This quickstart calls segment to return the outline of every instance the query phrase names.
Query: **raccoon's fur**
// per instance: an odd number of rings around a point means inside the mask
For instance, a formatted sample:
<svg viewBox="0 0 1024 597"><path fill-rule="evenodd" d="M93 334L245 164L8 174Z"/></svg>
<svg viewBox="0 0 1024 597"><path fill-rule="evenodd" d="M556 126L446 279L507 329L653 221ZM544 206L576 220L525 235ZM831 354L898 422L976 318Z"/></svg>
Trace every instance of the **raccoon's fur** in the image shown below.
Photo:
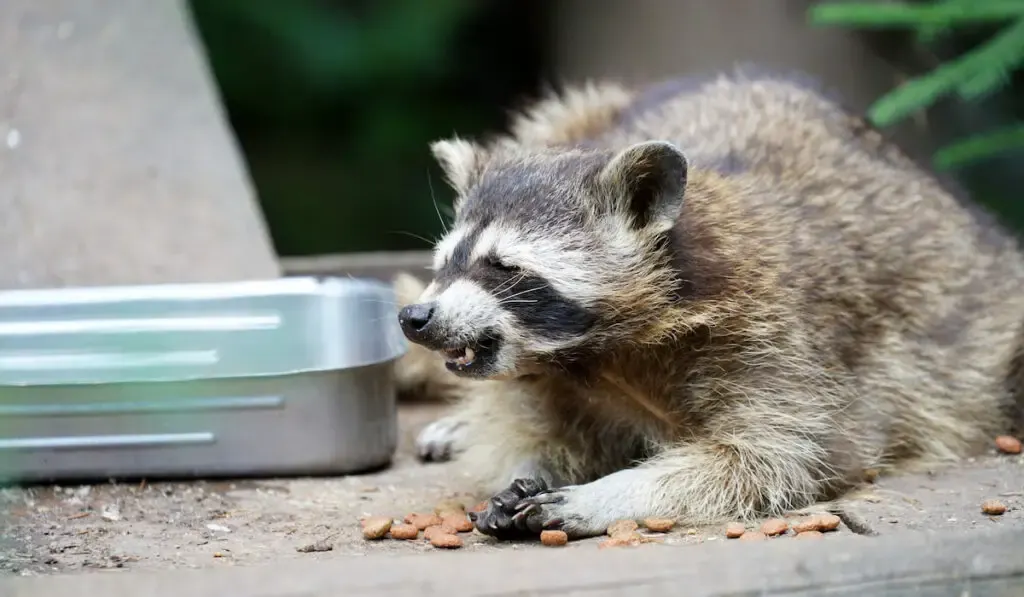
<svg viewBox="0 0 1024 597"><path fill-rule="evenodd" d="M1024 259L1014 238L814 87L788 78L738 71L703 80L674 82L639 91L612 84L586 85L542 100L511 123L510 133L482 143L455 138L431 146L458 195L453 229L437 244L433 281L398 317L409 339L435 358L430 374L459 398L453 415L425 428L418 442L426 458L455 456L493 494L519 478L540 479L554 490L526 499L515 511L495 507L477 526L494 534L515 525L533 530L557 525L574 536L600 534L613 520L668 516L692 524L776 514L833 498L862 479L863 469L905 470L942 465L983 449L1015 423L1012 413L1020 408L1024 319Z"/></svg>

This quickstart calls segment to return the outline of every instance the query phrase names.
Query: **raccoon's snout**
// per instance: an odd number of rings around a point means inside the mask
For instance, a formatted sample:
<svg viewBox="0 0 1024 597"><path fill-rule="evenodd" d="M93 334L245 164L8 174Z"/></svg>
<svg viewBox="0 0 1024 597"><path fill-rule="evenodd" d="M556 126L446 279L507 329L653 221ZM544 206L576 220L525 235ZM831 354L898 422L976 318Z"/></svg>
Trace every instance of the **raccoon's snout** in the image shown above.
<svg viewBox="0 0 1024 597"><path fill-rule="evenodd" d="M435 303L420 303L407 305L400 310L398 317L403 333L409 340L418 343L429 343L433 332L433 316L436 309Z"/></svg>

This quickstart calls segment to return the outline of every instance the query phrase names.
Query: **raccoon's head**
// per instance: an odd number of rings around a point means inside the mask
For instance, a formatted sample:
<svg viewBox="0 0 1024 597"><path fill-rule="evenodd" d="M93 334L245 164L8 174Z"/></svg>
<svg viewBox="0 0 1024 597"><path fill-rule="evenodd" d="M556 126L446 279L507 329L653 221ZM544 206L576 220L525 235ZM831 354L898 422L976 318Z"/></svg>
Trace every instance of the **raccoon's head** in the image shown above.
<svg viewBox="0 0 1024 597"><path fill-rule="evenodd" d="M630 338L668 294L666 238L682 210L687 178L688 159L669 142L653 141L636 144L618 152L583 150L545 150L525 152L506 146L485 149L468 141L458 139L435 142L431 148L457 193L454 225L435 247L433 280L416 303L405 306L398 315L401 327L408 340L444 354L448 369L466 377L491 378L523 375Z"/></svg>

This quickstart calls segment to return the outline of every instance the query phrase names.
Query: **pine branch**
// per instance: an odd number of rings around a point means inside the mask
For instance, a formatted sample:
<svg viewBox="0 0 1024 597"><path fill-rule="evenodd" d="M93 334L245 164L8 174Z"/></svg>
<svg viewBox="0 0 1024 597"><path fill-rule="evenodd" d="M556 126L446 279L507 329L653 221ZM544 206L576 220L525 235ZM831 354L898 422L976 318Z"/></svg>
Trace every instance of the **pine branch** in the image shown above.
<svg viewBox="0 0 1024 597"><path fill-rule="evenodd" d="M1009 83L1013 72L1024 63L1024 17L1006 31L1005 46L1001 47L999 51L991 53L986 59L984 67L957 86L957 92L960 97L969 101L976 100L983 96L990 95Z"/></svg>
<svg viewBox="0 0 1024 597"><path fill-rule="evenodd" d="M977 0L973 3L947 2L925 5L899 3L851 2L819 4L810 8L810 19L813 25L821 26L836 25L845 25L863 28L896 28L934 26L943 28L953 25L1004 21L1024 17L1024 3L1020 0L992 0L981 2Z"/></svg>
<svg viewBox="0 0 1024 597"><path fill-rule="evenodd" d="M950 31L951 27L947 25L926 24L918 27L917 34L918 43L927 44L934 41L940 36ZM945 4L950 5L971 6L978 0L941 0Z"/></svg>
<svg viewBox="0 0 1024 597"><path fill-rule="evenodd" d="M1024 149L1024 122L990 133L974 135L945 147L936 152L933 160L936 167L945 170L955 169L1000 153L1017 149Z"/></svg>
<svg viewBox="0 0 1024 597"><path fill-rule="evenodd" d="M1012 57L1024 51L1021 44L1024 39L1024 17L1005 29L986 44L967 52L955 60L941 65L931 73L910 80L876 101L869 110L869 117L876 126L884 127L895 123L912 113L932 103L955 88L990 68L992 64L1003 64L1011 62L1006 57Z"/></svg>

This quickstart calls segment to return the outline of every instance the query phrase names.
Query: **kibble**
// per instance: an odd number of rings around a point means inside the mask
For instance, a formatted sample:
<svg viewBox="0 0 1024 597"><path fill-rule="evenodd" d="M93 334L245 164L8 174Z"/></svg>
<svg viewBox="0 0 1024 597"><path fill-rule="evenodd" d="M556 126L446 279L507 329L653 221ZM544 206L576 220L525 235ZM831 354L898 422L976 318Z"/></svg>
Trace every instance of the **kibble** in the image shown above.
<svg viewBox="0 0 1024 597"><path fill-rule="evenodd" d="M745 525L739 522L729 523L726 527L725 534L727 538L735 539L740 537L746 532Z"/></svg>
<svg viewBox="0 0 1024 597"><path fill-rule="evenodd" d="M1002 515L1007 509L1003 503L997 500L986 500L981 504L981 509L984 514L991 515Z"/></svg>
<svg viewBox="0 0 1024 597"><path fill-rule="evenodd" d="M442 525L452 528L456 532L464 533L472 531L474 527L473 523L464 514L444 516L442 519Z"/></svg>
<svg viewBox="0 0 1024 597"><path fill-rule="evenodd" d="M597 546L601 549L612 547L623 547L636 546L642 544L642 539L638 534L631 532L628 533L624 532L619 534L611 536L610 538L603 541Z"/></svg>
<svg viewBox="0 0 1024 597"><path fill-rule="evenodd" d="M614 536L632 533L640 527L635 520L619 520L608 527L607 534L613 538Z"/></svg>
<svg viewBox="0 0 1024 597"><path fill-rule="evenodd" d="M457 549L463 547L463 542L461 538L454 534L436 533L430 539L430 544L436 548L449 549Z"/></svg>
<svg viewBox="0 0 1024 597"><path fill-rule="evenodd" d="M839 527L841 520L839 516L832 514L822 514L817 517L818 521L818 525L817 530L824 532L834 531Z"/></svg>
<svg viewBox="0 0 1024 597"><path fill-rule="evenodd" d="M423 530L423 537L429 541L436 535L453 535L458 532L450 526L443 524L439 525L432 525Z"/></svg>
<svg viewBox="0 0 1024 597"><path fill-rule="evenodd" d="M740 541L759 541L767 539L767 535L761 532L757 531L747 531L742 534L739 538Z"/></svg>
<svg viewBox="0 0 1024 597"><path fill-rule="evenodd" d="M364 538L368 540L374 540L383 538L388 533L391 528L393 521L390 517L376 516L365 518L362 523L362 533Z"/></svg>
<svg viewBox="0 0 1024 597"><path fill-rule="evenodd" d="M818 532L819 520L817 516L811 516L798 521L792 525L792 529L798 534L813 531Z"/></svg>
<svg viewBox="0 0 1024 597"><path fill-rule="evenodd" d="M568 543L568 536L564 531L556 530L545 530L541 532L540 537L541 543L546 546L552 547L563 546Z"/></svg>
<svg viewBox="0 0 1024 597"><path fill-rule="evenodd" d="M643 520L644 527L653 532L661 533L665 533L671 530L675 526L675 521L671 519L655 518L651 518Z"/></svg>
<svg viewBox="0 0 1024 597"><path fill-rule="evenodd" d="M760 531L767 536L776 536L785 533L789 526L785 520L775 518L777 519L769 519L762 524Z"/></svg>
<svg viewBox="0 0 1024 597"><path fill-rule="evenodd" d="M1017 438L1012 436L1004 435L995 438L995 444L998 450L1007 454L1020 454L1022 450L1022 442Z"/></svg>
<svg viewBox="0 0 1024 597"><path fill-rule="evenodd" d="M404 519L405 522L414 526L419 530L423 530L430 526L440 525L442 523L442 519L435 514L427 514L414 513L407 515Z"/></svg>
<svg viewBox="0 0 1024 597"><path fill-rule="evenodd" d="M395 539L402 540L412 540L417 538L419 534L419 529L415 526L411 524L400 524L396 525L393 525L390 530L390 536Z"/></svg>
<svg viewBox="0 0 1024 597"><path fill-rule="evenodd" d="M824 536L823 533L817 530L809 530L798 533L796 536L797 539L805 538L819 538Z"/></svg>
<svg viewBox="0 0 1024 597"><path fill-rule="evenodd" d="M837 529L841 521L839 517L833 514L822 514L809 517L797 522L792 527L797 534L809 531L829 532Z"/></svg>
<svg viewBox="0 0 1024 597"><path fill-rule="evenodd" d="M462 503L453 499L451 500L445 500L437 504L434 509L434 514L443 518L454 516L465 516L465 509Z"/></svg>

